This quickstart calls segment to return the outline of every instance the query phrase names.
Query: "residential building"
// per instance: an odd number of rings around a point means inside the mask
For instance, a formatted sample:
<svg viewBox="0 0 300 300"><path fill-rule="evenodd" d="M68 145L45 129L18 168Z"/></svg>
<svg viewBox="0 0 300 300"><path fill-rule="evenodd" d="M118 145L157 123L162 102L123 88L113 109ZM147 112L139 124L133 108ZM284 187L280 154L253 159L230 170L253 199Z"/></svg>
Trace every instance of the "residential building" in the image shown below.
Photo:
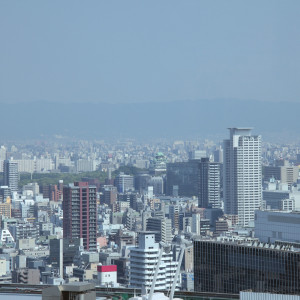
<svg viewBox="0 0 300 300"><path fill-rule="evenodd" d="M97 250L97 245L96 241L97 235L97 223L96 190L96 186L90 186L85 182L76 182L73 184L69 184L68 186L64 186L63 191L63 234L64 238L83 238L83 243L84 249L87 250L93 251Z"/></svg>
<svg viewBox="0 0 300 300"><path fill-rule="evenodd" d="M254 221L254 211L260 208L262 204L262 178L261 155L261 136L251 135L251 128L229 128L230 132L230 139L224 141L224 149L223 174L224 178L223 182L224 196L224 206L225 214L237 215L239 224L241 226L248 226L250 221Z"/></svg>
<svg viewBox="0 0 300 300"><path fill-rule="evenodd" d="M199 185L199 194L198 199L199 203L198 206L202 208L221 208L221 198L220 191L221 193L220 176L220 163L210 162L208 158L202 158L200 164L199 163L200 168Z"/></svg>
<svg viewBox="0 0 300 300"><path fill-rule="evenodd" d="M39 227L36 225L29 223L22 223L14 225L9 225L9 230L11 233L15 241L22 239L26 239L31 238L37 239L39 236Z"/></svg>
<svg viewBox="0 0 300 300"><path fill-rule="evenodd" d="M139 241L138 246L130 249L129 280L129 286L132 288L140 288L144 287L149 289L151 287L155 271L158 261L160 251L159 244L155 242L155 234L150 232L139 232ZM170 289L174 280L174 275L176 271L178 263L173 260L173 253L171 250L168 254L164 251L161 259L157 278L155 284L155 289L158 290Z"/></svg>

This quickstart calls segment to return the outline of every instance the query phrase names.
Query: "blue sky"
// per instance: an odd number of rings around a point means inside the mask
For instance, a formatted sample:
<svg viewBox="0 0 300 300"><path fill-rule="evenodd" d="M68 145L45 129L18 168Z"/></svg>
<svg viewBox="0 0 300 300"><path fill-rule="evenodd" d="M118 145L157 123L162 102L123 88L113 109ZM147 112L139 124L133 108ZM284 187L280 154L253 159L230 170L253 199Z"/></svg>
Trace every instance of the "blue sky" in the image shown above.
<svg viewBox="0 0 300 300"><path fill-rule="evenodd" d="M52 102L108 102L113 103L217 99L230 99L272 101L300 101L300 0L279 1L275 0L247 1L234 0L142 1L102 1L18 0L0 0L0 103L11 102L47 101Z"/></svg>

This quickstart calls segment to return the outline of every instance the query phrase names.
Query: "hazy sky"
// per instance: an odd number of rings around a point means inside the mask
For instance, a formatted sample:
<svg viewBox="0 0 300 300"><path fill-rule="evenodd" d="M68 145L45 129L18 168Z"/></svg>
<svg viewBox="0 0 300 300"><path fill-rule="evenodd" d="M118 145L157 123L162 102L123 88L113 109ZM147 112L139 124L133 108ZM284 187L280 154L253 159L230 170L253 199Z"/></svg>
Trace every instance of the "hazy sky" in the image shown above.
<svg viewBox="0 0 300 300"><path fill-rule="evenodd" d="M300 0L243 1L239 0L215 1L210 0L132 1L104 1L18 0L0 0L0 102L52 101L79 102L83 101L96 102L131 102L188 100L225 98L277 101L300 101Z"/></svg>

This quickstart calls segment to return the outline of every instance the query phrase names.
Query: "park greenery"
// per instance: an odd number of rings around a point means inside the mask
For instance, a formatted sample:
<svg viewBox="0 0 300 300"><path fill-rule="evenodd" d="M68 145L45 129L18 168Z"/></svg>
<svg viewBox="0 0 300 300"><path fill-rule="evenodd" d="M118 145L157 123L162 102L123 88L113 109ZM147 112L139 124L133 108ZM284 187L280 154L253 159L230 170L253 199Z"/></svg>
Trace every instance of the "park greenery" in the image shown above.
<svg viewBox="0 0 300 300"><path fill-rule="evenodd" d="M57 184L59 180L63 180L64 184L72 183L78 181L82 181L84 178L97 179L102 183L104 183L106 178L108 178L108 173L105 171L98 170L90 172L70 173L31 173L33 174L27 173L21 173L20 176L19 186L21 187L31 182L37 182L40 186L53 184ZM142 172L145 172L145 170L130 166L122 166L116 170L112 174L112 179L118 175L122 172L129 175L135 175Z"/></svg>

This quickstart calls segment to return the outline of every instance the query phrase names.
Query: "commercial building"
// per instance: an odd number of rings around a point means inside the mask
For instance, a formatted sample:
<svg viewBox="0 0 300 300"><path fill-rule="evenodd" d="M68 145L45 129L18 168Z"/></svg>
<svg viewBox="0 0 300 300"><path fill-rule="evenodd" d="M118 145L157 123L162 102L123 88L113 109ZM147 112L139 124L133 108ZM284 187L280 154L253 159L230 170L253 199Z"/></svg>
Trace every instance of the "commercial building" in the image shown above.
<svg viewBox="0 0 300 300"><path fill-rule="evenodd" d="M238 216L238 221L240 226L248 226L250 221L254 221L254 211L260 208L262 204L262 178L261 155L261 136L255 136L251 135L251 128L229 128L230 132L230 139L224 141L224 151L223 172L224 206L225 214L236 215Z"/></svg>
<svg viewBox="0 0 300 300"><path fill-rule="evenodd" d="M41 270L37 269L21 268L23 269L13 270L12 273L12 283L30 284L35 285L40 284L40 271Z"/></svg>
<svg viewBox="0 0 300 300"><path fill-rule="evenodd" d="M96 195L96 186L90 186L85 182L76 182L73 184L69 184L68 186L64 186L63 191L63 234L64 238L83 238L83 243L84 249L87 250L93 251L97 250L97 245L96 241L97 235L97 218Z"/></svg>
<svg viewBox="0 0 300 300"><path fill-rule="evenodd" d="M102 189L101 190L102 193L100 201L101 201L101 204L107 204L108 206L112 206L117 200L117 196L118 194L117 189L115 186L111 185L104 185Z"/></svg>
<svg viewBox="0 0 300 300"><path fill-rule="evenodd" d="M11 191L9 187L7 186L0 186L0 203L5 203L7 202L7 198L10 197L11 197Z"/></svg>
<svg viewBox="0 0 300 300"><path fill-rule="evenodd" d="M8 186L12 192L18 191L19 174L18 169L18 163L12 160L5 160L3 163L3 172L4 186Z"/></svg>
<svg viewBox="0 0 300 300"><path fill-rule="evenodd" d="M146 224L147 222L146 229L148 231L156 232L155 233L155 241L158 242L171 243L173 237L172 232L172 227L171 220L166 218L152 217L147 219Z"/></svg>
<svg viewBox="0 0 300 300"><path fill-rule="evenodd" d="M265 181L269 181L271 179L279 180L281 183L291 185L294 183L296 183L299 176L299 169L297 166L293 166L289 165L289 162L285 160L279 160L281 161L276 161L276 165L274 166L267 166L263 167L263 176ZM281 164L283 165L278 165Z"/></svg>
<svg viewBox="0 0 300 300"><path fill-rule="evenodd" d="M134 177L130 175L127 175L121 172L117 177L116 175L115 182L115 186L116 186L119 193L124 193L128 191L133 191L134 189Z"/></svg>
<svg viewBox="0 0 300 300"><path fill-rule="evenodd" d="M298 295L292 295L268 293L255 293L251 291L241 291L240 294L240 300L299 300L300 296Z"/></svg>
<svg viewBox="0 0 300 300"><path fill-rule="evenodd" d="M300 271L299 267L300 261L300 249L295 249L292 247L283 245L279 246L254 242L243 242L239 240L236 242L231 242L204 240L194 241L194 263L195 291L204 292L224 293L237 294L241 291L250 289L254 292L273 292L285 294L300 294Z"/></svg>
<svg viewBox="0 0 300 300"><path fill-rule="evenodd" d="M289 212L289 213L282 211L255 211L255 237L259 239L261 242L274 243L277 241L285 241L297 243L300 243L300 212Z"/></svg>
<svg viewBox="0 0 300 300"><path fill-rule="evenodd" d="M101 285L108 286L113 286L117 285L117 266L115 265L108 265L104 266L100 265L98 266L97 267L97 275L98 283L101 287Z"/></svg>
<svg viewBox="0 0 300 300"><path fill-rule="evenodd" d="M63 239L51 239L50 242L50 249L49 262L52 266L54 268L58 269L60 275L62 279L64 275L63 269L65 266L69 266L73 264L74 262L74 258L76 255L79 249L80 245L80 240L79 238L69 239L71 238L67 238Z"/></svg>
<svg viewBox="0 0 300 300"><path fill-rule="evenodd" d="M134 182L135 190L142 194L147 191L148 185L149 187L149 182L151 179L151 175L147 174L136 174L134 178Z"/></svg>
<svg viewBox="0 0 300 300"><path fill-rule="evenodd" d="M157 196L162 195L163 195L163 178L160 176L156 176L152 177L149 181L149 186L153 186L153 194Z"/></svg>
<svg viewBox="0 0 300 300"><path fill-rule="evenodd" d="M167 174L166 189L167 195L174 196L188 196L186 197L198 196L199 188L199 166L200 160L191 160L186 162L167 163ZM175 194L175 190L178 191L178 195Z"/></svg>
<svg viewBox="0 0 300 300"><path fill-rule="evenodd" d="M271 209L280 209L282 201L290 198L290 191L276 190L271 191L267 190L264 190L263 193L263 200L265 204L266 208Z"/></svg>

